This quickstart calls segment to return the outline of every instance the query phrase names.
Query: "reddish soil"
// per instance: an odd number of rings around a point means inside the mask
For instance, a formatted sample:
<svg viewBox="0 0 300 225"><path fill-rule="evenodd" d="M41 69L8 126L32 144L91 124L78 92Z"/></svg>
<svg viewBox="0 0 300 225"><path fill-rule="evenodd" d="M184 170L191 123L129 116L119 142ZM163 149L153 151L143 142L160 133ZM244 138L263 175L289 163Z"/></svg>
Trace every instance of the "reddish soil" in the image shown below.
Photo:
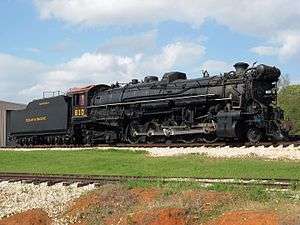
<svg viewBox="0 0 300 225"><path fill-rule="evenodd" d="M88 223L83 221L79 222L78 222L70 224L71 225L88 225Z"/></svg>
<svg viewBox="0 0 300 225"><path fill-rule="evenodd" d="M160 209L148 211L139 212L135 213L116 219L107 220L106 223L108 225L129 225L133 224L138 225L189 225L193 224L191 220L185 210L176 208L167 208L165 209Z"/></svg>
<svg viewBox="0 0 300 225"><path fill-rule="evenodd" d="M99 191L90 193L79 198L70 203L69 209L66 216L75 216L79 214L87 211L93 207L112 207L112 208L120 206L120 204L128 201L129 198L131 204L135 204L139 201L136 200L147 201L155 198L159 194L159 190L145 189L133 189L129 191L125 189L113 188L115 187L109 188L108 186L108 190L102 191L104 192Z"/></svg>
<svg viewBox="0 0 300 225"><path fill-rule="evenodd" d="M300 215L298 211L298 213L296 212L295 214L289 215L285 215L280 217L280 220L279 225L300 225Z"/></svg>
<svg viewBox="0 0 300 225"><path fill-rule="evenodd" d="M100 218L104 219L108 225L121 224L125 225L129 224L144 225L176 224L183 225L191 223L185 209L174 208L162 209L154 209L150 211L145 211L139 212L133 211L134 213L128 215L128 211L124 210L124 206L134 207L140 204L146 204L153 202L161 196L163 190L152 188L136 188L129 190L115 190L104 193L98 192L93 192L74 201L68 211L67 217L76 217L82 213L86 213L90 209L95 206L102 209L99 211L106 212L109 208L109 214L102 214ZM193 211L208 211L213 210L214 207L232 199L231 195L224 193L209 191L186 191L181 194L177 194L169 197L175 202L180 201L184 201L187 208Z"/></svg>
<svg viewBox="0 0 300 225"><path fill-rule="evenodd" d="M82 213L91 207L100 203L101 201L101 197L98 193L94 192L93 192L89 194L81 197L72 202L70 207L66 216L71 217L75 216L81 213Z"/></svg>
<svg viewBox="0 0 300 225"><path fill-rule="evenodd" d="M129 191L138 198L137 199L141 202L143 202L147 203L153 201L161 195L161 190L153 188L148 189L142 188L134 188Z"/></svg>
<svg viewBox="0 0 300 225"><path fill-rule="evenodd" d="M191 205L197 207L201 210L205 212L211 211L212 210L217 206L222 204L233 200L233 196L231 194L227 193L211 191L187 191L182 193L182 198Z"/></svg>
<svg viewBox="0 0 300 225"><path fill-rule="evenodd" d="M87 221L92 222L102 221L105 218L118 218L138 203L137 197L129 191L118 186L108 186L100 190L81 197L70 203L70 206L66 214L64 215L66 219L74 219L79 221L83 216L87 216Z"/></svg>
<svg viewBox="0 0 300 225"><path fill-rule="evenodd" d="M246 211L237 211L233 212L228 212L216 219L205 224L208 225L279 225L279 218L277 214L270 212L266 212Z"/></svg>
<svg viewBox="0 0 300 225"><path fill-rule="evenodd" d="M29 210L25 212L17 214L14 215L4 219L0 220L0 225L51 225L51 220L47 214L43 211L39 209L32 209L34 210Z"/></svg>

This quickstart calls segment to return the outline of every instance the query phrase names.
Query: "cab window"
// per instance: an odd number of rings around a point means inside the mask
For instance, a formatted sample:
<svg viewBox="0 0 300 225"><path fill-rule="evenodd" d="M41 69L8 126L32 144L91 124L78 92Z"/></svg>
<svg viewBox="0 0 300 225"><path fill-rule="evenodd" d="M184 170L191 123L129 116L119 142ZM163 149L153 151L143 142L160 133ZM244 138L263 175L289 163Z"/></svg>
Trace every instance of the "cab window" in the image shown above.
<svg viewBox="0 0 300 225"><path fill-rule="evenodd" d="M85 104L85 96L86 95L82 94L80 95L79 96L79 106L84 106Z"/></svg>
<svg viewBox="0 0 300 225"><path fill-rule="evenodd" d="M84 106L85 104L85 94L75 94L73 100L73 105L76 106Z"/></svg>

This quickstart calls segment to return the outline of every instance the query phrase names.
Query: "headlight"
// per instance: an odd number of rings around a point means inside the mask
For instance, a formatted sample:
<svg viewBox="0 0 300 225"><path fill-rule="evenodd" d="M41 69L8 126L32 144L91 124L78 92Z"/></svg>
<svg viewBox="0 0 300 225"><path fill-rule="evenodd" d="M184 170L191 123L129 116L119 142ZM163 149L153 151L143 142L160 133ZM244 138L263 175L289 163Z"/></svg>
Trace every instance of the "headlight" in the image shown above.
<svg viewBox="0 0 300 225"><path fill-rule="evenodd" d="M265 94L269 94L267 95L272 94L272 90L266 90Z"/></svg>

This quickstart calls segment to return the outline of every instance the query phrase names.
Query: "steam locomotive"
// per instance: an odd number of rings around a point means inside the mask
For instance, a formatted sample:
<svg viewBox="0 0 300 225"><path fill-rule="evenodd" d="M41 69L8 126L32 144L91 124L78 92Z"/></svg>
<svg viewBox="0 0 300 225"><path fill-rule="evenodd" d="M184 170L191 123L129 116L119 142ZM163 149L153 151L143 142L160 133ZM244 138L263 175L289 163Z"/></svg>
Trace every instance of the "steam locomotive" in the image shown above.
<svg viewBox="0 0 300 225"><path fill-rule="evenodd" d="M146 76L142 82L134 78L130 83L122 85L118 83L111 85L102 84L70 89L67 94L54 97L35 100L28 104L25 110L11 112L10 121L10 139L15 141L19 146L32 145L80 144L92 145L99 143L149 143L178 142L197 142L202 141L210 143L219 140L236 140L242 142L246 141L257 143L263 140L281 140L287 135L287 131L283 129L282 123L284 115L282 110L276 106L277 94L277 83L281 74L278 68L261 64L256 66L249 67L247 63L242 62L234 64L235 70L216 76L210 76L207 72L203 72L203 77L195 79L187 79L186 73L176 72L165 73L160 81L157 76Z"/></svg>

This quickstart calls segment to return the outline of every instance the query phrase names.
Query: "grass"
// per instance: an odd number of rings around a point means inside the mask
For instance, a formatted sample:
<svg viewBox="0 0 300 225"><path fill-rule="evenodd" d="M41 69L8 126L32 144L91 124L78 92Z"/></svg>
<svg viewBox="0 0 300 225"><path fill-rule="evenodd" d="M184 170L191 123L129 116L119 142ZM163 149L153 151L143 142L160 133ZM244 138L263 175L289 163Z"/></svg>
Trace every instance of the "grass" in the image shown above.
<svg viewBox="0 0 300 225"><path fill-rule="evenodd" d="M220 192L225 193L232 193L242 199L252 201L266 202L272 199L288 199L290 200L295 198L295 193L299 193L299 190L290 189L286 191L281 191L279 188L278 190L274 189L269 190L265 187L260 185L240 186L229 184L215 184L207 186L204 186L198 183L192 182L179 182L175 181L171 182L165 182L159 181L155 182L145 181L126 181L123 185L130 189L135 188L157 188L163 190L168 195L178 193L189 190L204 190ZM297 196L295 200L297 201Z"/></svg>
<svg viewBox="0 0 300 225"><path fill-rule="evenodd" d="M226 177L245 178L285 178L300 179L300 165L299 161L286 161L282 160L276 161L267 161L249 158L245 159L215 159L197 155L191 155L176 157L168 157L152 158L143 152L119 151L112 150L108 151L84 150L86 151L42 151L20 152L10 152L0 151L0 172L31 172L35 173L76 174L105 175L125 175L148 176L192 176L221 178Z"/></svg>

